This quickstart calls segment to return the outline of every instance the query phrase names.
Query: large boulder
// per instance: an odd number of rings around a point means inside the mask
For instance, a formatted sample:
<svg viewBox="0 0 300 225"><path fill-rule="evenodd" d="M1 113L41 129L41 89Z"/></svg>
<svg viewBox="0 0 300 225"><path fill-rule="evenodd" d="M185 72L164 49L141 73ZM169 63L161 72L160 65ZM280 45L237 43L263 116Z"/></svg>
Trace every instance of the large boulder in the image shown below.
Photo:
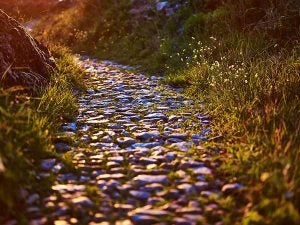
<svg viewBox="0 0 300 225"><path fill-rule="evenodd" d="M20 24L1 10L0 11L0 86L8 87L17 85L21 85L29 88L42 87L48 84L52 73L56 70L56 65L50 53L46 47L30 36Z"/></svg>

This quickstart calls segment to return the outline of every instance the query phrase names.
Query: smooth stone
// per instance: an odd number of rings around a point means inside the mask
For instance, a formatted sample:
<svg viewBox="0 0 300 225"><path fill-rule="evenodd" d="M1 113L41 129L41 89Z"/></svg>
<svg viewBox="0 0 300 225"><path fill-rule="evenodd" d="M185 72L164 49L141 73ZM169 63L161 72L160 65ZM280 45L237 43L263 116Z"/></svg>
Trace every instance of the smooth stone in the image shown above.
<svg viewBox="0 0 300 225"><path fill-rule="evenodd" d="M37 202L38 200L39 202L40 196L37 194L33 194L31 195L26 199L26 203L30 205L31 205Z"/></svg>
<svg viewBox="0 0 300 225"><path fill-rule="evenodd" d="M77 124L74 122L70 123L68 123L62 126L62 129L65 131L74 131L74 133L77 129Z"/></svg>
<svg viewBox="0 0 300 225"><path fill-rule="evenodd" d="M131 148L135 149L140 148L153 148L157 146L161 146L161 143L159 142L150 142L148 143L137 143L132 145Z"/></svg>
<svg viewBox="0 0 300 225"><path fill-rule="evenodd" d="M181 118L180 116L175 115L171 115L169 118L169 122L173 122Z"/></svg>
<svg viewBox="0 0 300 225"><path fill-rule="evenodd" d="M172 153L173 152L169 152L164 156L167 161L171 161L175 159L176 158L176 154Z"/></svg>
<svg viewBox="0 0 300 225"><path fill-rule="evenodd" d="M68 144L64 143L57 143L55 144L54 144L56 151L61 152L66 152L71 150L71 148Z"/></svg>
<svg viewBox="0 0 300 225"><path fill-rule="evenodd" d="M176 214L196 214L200 215L202 213L202 209L198 207L182 207L184 208L180 208L176 210Z"/></svg>
<svg viewBox="0 0 300 225"><path fill-rule="evenodd" d="M221 191L226 194L230 194L230 193L240 190L242 187L242 185L238 183L232 183L230 184L226 184L223 186Z"/></svg>
<svg viewBox="0 0 300 225"><path fill-rule="evenodd" d="M64 164L60 163L59 163L55 165L51 170L53 173L57 174L64 168Z"/></svg>
<svg viewBox="0 0 300 225"><path fill-rule="evenodd" d="M131 218L134 223L135 224L139 225L139 224L143 225L154 224L159 221L158 219L152 216L145 215L135 214L131 216Z"/></svg>
<svg viewBox="0 0 300 225"><path fill-rule="evenodd" d="M206 167L198 167L200 168L196 168L192 170L193 173L197 175L210 175L212 174L212 170Z"/></svg>
<svg viewBox="0 0 300 225"><path fill-rule="evenodd" d="M52 190L62 192L71 192L84 191L86 187L84 186L86 185L82 185L68 184L58 184L53 186L52 185Z"/></svg>
<svg viewBox="0 0 300 225"><path fill-rule="evenodd" d="M212 195L217 194L211 191L202 191L200 194L201 196L206 197L210 197Z"/></svg>
<svg viewBox="0 0 300 225"><path fill-rule="evenodd" d="M91 142L90 147L98 148L96 147L104 148L102 147L112 148L116 148L119 146L113 143L106 143L102 142L98 142L96 143L92 143Z"/></svg>
<svg viewBox="0 0 300 225"><path fill-rule="evenodd" d="M187 220L189 219L177 217L173 219L172 220L172 224L175 225L195 225L195 223L191 221Z"/></svg>
<svg viewBox="0 0 300 225"><path fill-rule="evenodd" d="M55 220L54 223L54 225L70 225L70 223L65 220Z"/></svg>
<svg viewBox="0 0 300 225"><path fill-rule="evenodd" d="M116 220L115 225L133 225L133 223L129 220L123 220L121 221L117 221Z"/></svg>
<svg viewBox="0 0 300 225"><path fill-rule="evenodd" d="M140 133L134 133L133 135L138 139L145 140L158 139L160 136L159 132L144 132Z"/></svg>
<svg viewBox="0 0 300 225"><path fill-rule="evenodd" d="M195 183L195 186L198 191L202 191L207 189L209 186L208 182L203 181L199 181Z"/></svg>
<svg viewBox="0 0 300 225"><path fill-rule="evenodd" d="M133 190L128 193L133 197L140 199L146 199L150 197L150 194L148 192L144 191L139 191Z"/></svg>
<svg viewBox="0 0 300 225"><path fill-rule="evenodd" d="M144 117L149 119L158 118L163 120L166 121L168 120L167 116L162 113L151 113L147 115Z"/></svg>
<svg viewBox="0 0 300 225"><path fill-rule="evenodd" d="M173 133L169 135L168 138L173 138L177 139L186 140L188 138L188 134L186 133Z"/></svg>
<svg viewBox="0 0 300 225"><path fill-rule="evenodd" d="M99 180L103 180L114 179L121 179L125 177L125 175L120 173L116 173L118 174L102 174L96 177L98 178L95 179Z"/></svg>
<svg viewBox="0 0 300 225"><path fill-rule="evenodd" d="M168 181L168 179L166 175L140 175L136 176L133 180L133 181L139 183L137 184L143 185L151 183L167 183Z"/></svg>
<svg viewBox="0 0 300 225"><path fill-rule="evenodd" d="M67 174L60 174L57 178L57 180L63 182L68 181L68 182L72 181L76 181L77 180L77 176L73 174L69 173Z"/></svg>
<svg viewBox="0 0 300 225"><path fill-rule="evenodd" d="M185 193L190 194L195 192L195 190L194 186L190 184L184 183L185 184L181 184L177 186L178 189L185 192Z"/></svg>
<svg viewBox="0 0 300 225"><path fill-rule="evenodd" d="M118 144L122 146L123 147L128 147L136 143L136 140L132 138L128 137L119 137L121 138L117 138L117 140Z"/></svg>
<svg viewBox="0 0 300 225"><path fill-rule="evenodd" d="M137 214L153 216L158 217L162 217L169 216L170 214L170 213L164 210L156 209L149 209L146 207L141 207L143 208L138 208L133 211L130 212L130 214Z"/></svg>
<svg viewBox="0 0 300 225"><path fill-rule="evenodd" d="M89 207L93 206L93 202L87 197L85 196L82 196L75 198L71 200L72 203L76 205L81 205L85 207Z"/></svg>
<svg viewBox="0 0 300 225"><path fill-rule="evenodd" d="M110 121L106 119L101 119L103 120L89 120L84 123L92 125L99 124L106 124Z"/></svg>
<svg viewBox="0 0 300 225"><path fill-rule="evenodd" d="M189 160L191 161L182 161L180 167L184 169L185 168L189 168L200 167L204 166L204 163L202 162L195 161Z"/></svg>
<svg viewBox="0 0 300 225"><path fill-rule="evenodd" d="M42 161L40 165L41 169L46 170L46 171L52 169L55 164L57 160L53 158L54 159L46 159Z"/></svg>
<svg viewBox="0 0 300 225"><path fill-rule="evenodd" d="M182 142L182 139L176 138L168 138L167 141L169 143L178 143Z"/></svg>
<svg viewBox="0 0 300 225"><path fill-rule="evenodd" d="M169 146L171 148L177 149L182 151L186 151L190 149L192 145L192 143L188 142L180 142L178 143L174 143Z"/></svg>
<svg viewBox="0 0 300 225"><path fill-rule="evenodd" d="M116 156L114 157L109 157L108 160L111 161L117 162L120 163L124 161L124 157L120 156Z"/></svg>

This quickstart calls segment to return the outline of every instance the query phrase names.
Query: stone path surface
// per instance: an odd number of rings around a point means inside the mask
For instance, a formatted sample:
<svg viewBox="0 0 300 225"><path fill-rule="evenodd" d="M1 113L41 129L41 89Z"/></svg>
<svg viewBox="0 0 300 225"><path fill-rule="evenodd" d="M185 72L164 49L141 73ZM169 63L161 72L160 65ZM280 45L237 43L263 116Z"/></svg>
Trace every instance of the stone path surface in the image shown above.
<svg viewBox="0 0 300 225"><path fill-rule="evenodd" d="M81 59L81 64L90 75L87 81L89 89L79 98L80 111L76 122L65 124L62 128L63 137L56 140L55 145L57 152L68 152L66 160L72 161L77 169L72 173L64 168L67 166L55 159L46 159L41 164L42 173L38 176L43 177L53 176L55 181L48 196L42 199L37 195L32 195L27 198L27 211L30 215L32 224L53 224L57 225L74 224L115 224L119 225L142 224L175 224L179 225L208 224L221 225L224 211L215 199L219 196L229 193L240 188L240 184L234 183L229 184L216 177L215 169L219 166L219 162L210 157L211 152L202 148L200 143L206 140L209 132L209 119L193 101L184 98L178 91L166 86L161 85L159 77L147 77L131 71L129 67L118 65L111 62ZM74 141L65 141L65 136Z"/></svg>

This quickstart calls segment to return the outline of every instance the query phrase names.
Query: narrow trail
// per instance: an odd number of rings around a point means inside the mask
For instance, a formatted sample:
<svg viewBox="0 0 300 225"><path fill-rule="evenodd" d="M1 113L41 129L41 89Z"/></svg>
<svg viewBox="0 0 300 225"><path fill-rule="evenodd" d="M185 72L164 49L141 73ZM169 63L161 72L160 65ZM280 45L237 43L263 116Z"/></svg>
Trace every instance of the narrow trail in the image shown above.
<svg viewBox="0 0 300 225"><path fill-rule="evenodd" d="M80 60L80 64L85 68L90 75L87 81L89 90L79 98L79 114L76 122L67 124L62 129L63 134L73 138L74 143L64 143L63 138L55 144L57 152L69 152L70 158L78 170L74 173L64 172L64 165L56 159L46 159L41 164L42 172L39 177L55 176L55 181L50 194L46 197L37 201L38 197L30 196L27 212L31 210L31 224L53 224L57 225L72 224L116 224L120 225L139 224L176 224L180 225L207 224L216 224L221 225L224 212L212 196L219 196L238 188L238 184L228 184L221 179L216 177L215 169L219 166L219 162L214 160L210 155L220 153L206 150L201 147L201 142L207 140L206 136L209 132L209 120L199 105L190 100L186 99L177 91L167 86L161 85L159 77L147 77L131 71L129 67L122 66L106 61L98 61L85 58ZM42 204L42 208L37 207L38 203Z"/></svg>

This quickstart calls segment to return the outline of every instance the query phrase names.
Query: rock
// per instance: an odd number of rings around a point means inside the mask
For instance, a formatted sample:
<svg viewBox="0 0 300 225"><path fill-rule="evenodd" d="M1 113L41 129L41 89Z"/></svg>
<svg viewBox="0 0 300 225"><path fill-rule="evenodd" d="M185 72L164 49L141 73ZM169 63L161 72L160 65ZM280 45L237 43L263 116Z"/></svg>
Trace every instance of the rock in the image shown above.
<svg viewBox="0 0 300 225"><path fill-rule="evenodd" d="M168 138L173 138L177 139L186 140L188 138L188 134L186 133L173 133L169 135Z"/></svg>
<svg viewBox="0 0 300 225"><path fill-rule="evenodd" d="M174 225L193 225L196 223L192 223L194 222L188 220L188 219L177 217L172 220L172 221Z"/></svg>
<svg viewBox="0 0 300 225"><path fill-rule="evenodd" d="M49 170L53 168L56 162L56 159L46 159L42 161L40 165L41 169L48 171Z"/></svg>
<svg viewBox="0 0 300 225"><path fill-rule="evenodd" d="M183 207L181 208L180 208L176 210L176 214L196 214L200 215L202 213L202 209L198 207Z"/></svg>
<svg viewBox="0 0 300 225"><path fill-rule="evenodd" d="M131 216L131 218L134 223L135 224L140 225L138 224L143 225L150 225L155 223L159 221L158 219L152 216L145 215L135 214Z"/></svg>
<svg viewBox="0 0 300 225"><path fill-rule="evenodd" d="M30 195L26 200L26 203L30 205L31 205L39 201L40 197L38 194L34 194Z"/></svg>
<svg viewBox="0 0 300 225"><path fill-rule="evenodd" d="M125 177L125 175L120 173L116 173L118 174L102 174L98 176L97 175L97 180L102 180L117 179L121 179Z"/></svg>
<svg viewBox="0 0 300 225"><path fill-rule="evenodd" d="M70 123L68 123L62 126L62 129L65 131L71 131L75 132L77 129L77 124L74 122Z"/></svg>
<svg viewBox="0 0 300 225"><path fill-rule="evenodd" d="M124 220L120 221L116 221L115 225L133 225L133 223L129 220Z"/></svg>
<svg viewBox="0 0 300 225"><path fill-rule="evenodd" d="M194 186L190 184L184 183L185 184L181 184L177 186L178 190L184 191L185 193L190 194L194 193L195 191L195 190Z"/></svg>
<svg viewBox="0 0 300 225"><path fill-rule="evenodd" d="M176 154L172 152L168 152L165 156L165 158L167 161L171 161L175 159L176 158Z"/></svg>
<svg viewBox="0 0 300 225"><path fill-rule="evenodd" d="M168 181L167 176L165 175L140 175L136 176L133 180L135 182L141 185L143 185L151 183L167 183Z"/></svg>
<svg viewBox="0 0 300 225"><path fill-rule="evenodd" d="M132 138L128 137L121 137L117 139L118 144L123 147L128 147L136 143L136 140Z"/></svg>
<svg viewBox="0 0 300 225"><path fill-rule="evenodd" d="M197 175L210 175L212 174L212 170L208 168L203 166L204 167L198 167L200 168L193 169L193 173Z"/></svg>
<svg viewBox="0 0 300 225"><path fill-rule="evenodd" d="M183 151L187 151L191 148L192 144L193 143L187 142L180 142L178 143L174 143L169 146L171 148L177 149Z"/></svg>
<svg viewBox="0 0 300 225"><path fill-rule="evenodd" d="M146 207L138 208L133 211L132 210L129 214L135 215L139 214L152 216L159 217L165 217L170 215L170 213L164 210L156 209L149 209Z"/></svg>
<svg viewBox="0 0 300 225"><path fill-rule="evenodd" d="M62 143L57 143L55 144L54 144L56 151L62 153L66 152L71 150L71 148L68 144Z"/></svg>
<svg viewBox="0 0 300 225"><path fill-rule="evenodd" d="M70 225L70 223L64 220L56 220L55 222L54 220L54 225Z"/></svg>
<svg viewBox="0 0 300 225"><path fill-rule="evenodd" d="M148 192L144 191L139 191L133 190L129 192L131 196L132 196L139 199L144 199L142 200L149 198L150 196L150 194Z"/></svg>
<svg viewBox="0 0 300 225"><path fill-rule="evenodd" d="M170 3L168 1L164 1L162 2L158 2L156 5L156 9L157 11L161 11L165 9L170 6Z"/></svg>
<svg viewBox="0 0 300 225"><path fill-rule="evenodd" d="M71 200L72 203L76 205L80 205L84 207L89 207L93 206L93 203L88 197L82 196L75 198Z"/></svg>
<svg viewBox="0 0 300 225"><path fill-rule="evenodd" d="M56 69L55 63L50 53L46 47L30 36L18 22L10 17L1 10L0 11L0 74L3 74L6 70L6 76L1 82L2 85L9 87L19 85L32 89L35 87L44 87L49 83L51 75Z"/></svg>
<svg viewBox="0 0 300 225"><path fill-rule="evenodd" d="M229 194L239 190L242 188L242 185L238 183L233 183L229 184L225 184L222 188L222 192L225 194Z"/></svg>
<svg viewBox="0 0 300 225"><path fill-rule="evenodd" d="M199 181L195 183L195 186L198 191L202 191L207 189L209 185L208 182L203 181Z"/></svg>
<svg viewBox="0 0 300 225"><path fill-rule="evenodd" d="M145 157L141 157L139 160L140 163L141 161L141 163L146 165L150 164L154 164L157 163L157 160L153 158L147 157L149 158Z"/></svg>
<svg viewBox="0 0 300 225"><path fill-rule="evenodd" d="M143 132L141 133L134 133L134 135L137 139L144 140L149 140L158 139L160 137L159 132Z"/></svg>
<svg viewBox="0 0 300 225"><path fill-rule="evenodd" d="M52 190L54 190L62 193L67 192L73 192L80 191L84 191L86 187L84 186L86 185L82 185L66 184L59 184L52 186Z"/></svg>
<svg viewBox="0 0 300 225"><path fill-rule="evenodd" d="M166 121L168 120L167 116L162 113L152 113L145 116L146 119L157 119L155 118L161 119L165 121Z"/></svg>
<svg viewBox="0 0 300 225"><path fill-rule="evenodd" d="M148 143L137 143L132 145L131 148L137 149L138 148L153 148L159 146L161 146L161 143L159 142L150 142Z"/></svg>

